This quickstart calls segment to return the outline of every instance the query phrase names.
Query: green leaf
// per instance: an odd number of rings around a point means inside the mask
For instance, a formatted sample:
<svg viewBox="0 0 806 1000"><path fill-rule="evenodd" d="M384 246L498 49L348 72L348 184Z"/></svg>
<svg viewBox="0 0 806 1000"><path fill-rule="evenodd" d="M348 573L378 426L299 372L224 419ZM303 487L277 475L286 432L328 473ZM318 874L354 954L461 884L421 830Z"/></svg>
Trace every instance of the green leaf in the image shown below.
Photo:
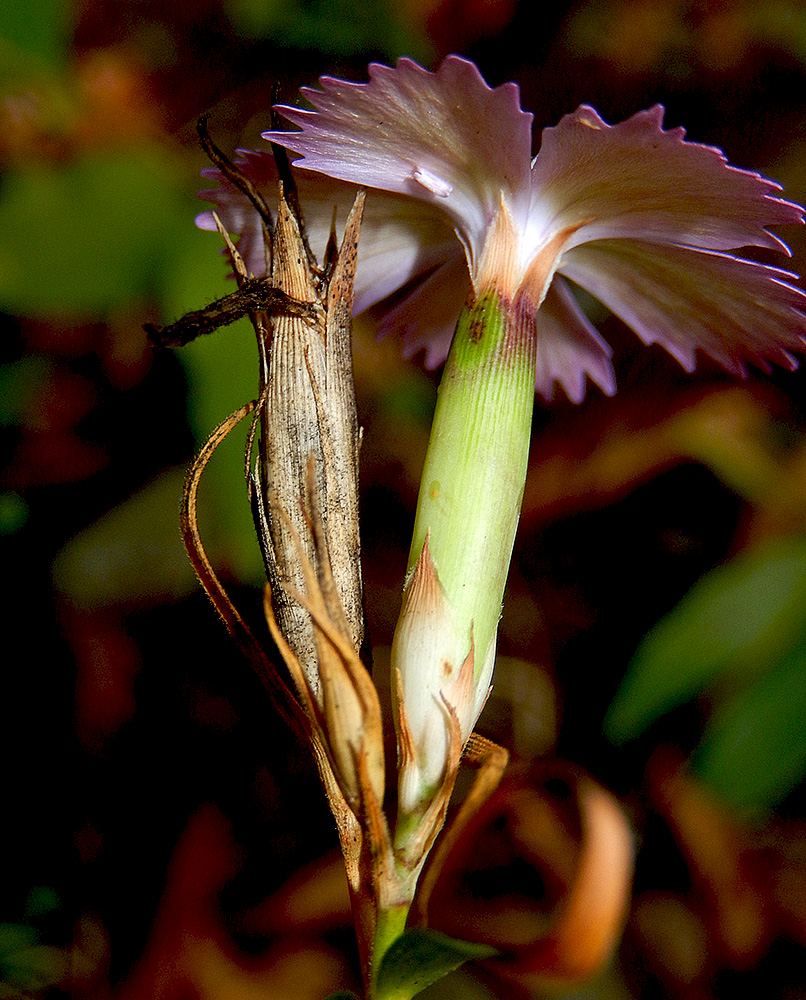
<svg viewBox="0 0 806 1000"><path fill-rule="evenodd" d="M12 2L0 4L0 40L10 42L29 55L41 58L48 63L61 63L66 55L72 18L72 5L60 0L26 0L25 4Z"/></svg>
<svg viewBox="0 0 806 1000"><path fill-rule="evenodd" d="M762 813L774 807L796 786L806 773L806 641L777 663L772 671L725 701L712 716L700 745L692 760L696 771L729 806L753 814Z"/></svg>
<svg viewBox="0 0 806 1000"><path fill-rule="evenodd" d="M369 4L362 0L228 0L229 13L240 32L253 37L271 37L274 42L296 48L335 55L349 56L364 52L393 59L405 54L423 61L428 55L429 45L418 25L407 25L401 15L399 5L383 0Z"/></svg>
<svg viewBox="0 0 806 1000"><path fill-rule="evenodd" d="M22 950L35 946L38 942L38 937L36 931L28 925L12 923L0 923L0 963L5 964L8 956Z"/></svg>
<svg viewBox="0 0 806 1000"><path fill-rule="evenodd" d="M74 78L65 67L66 41L55 36L48 37L46 32L34 39L39 54L24 47L24 38L17 44L6 35L0 26L0 101L9 108L15 107L27 116L31 116L37 130L58 142L71 134L84 111L81 94ZM0 11L7 10L25 11L24 5L0 4Z"/></svg>
<svg viewBox="0 0 806 1000"><path fill-rule="evenodd" d="M25 919L33 919L59 910L62 904L59 896L51 886L34 886L28 893L25 905Z"/></svg>
<svg viewBox="0 0 806 1000"><path fill-rule="evenodd" d="M496 954L495 949L479 944L453 939L434 931L423 929L411 929L398 938L385 954L378 975L376 992L378 1000L409 1000L430 985L470 960L479 960L491 957Z"/></svg>
<svg viewBox="0 0 806 1000"><path fill-rule="evenodd" d="M181 467L166 471L68 541L55 558L52 571L56 590L74 605L88 610L121 603L149 606L155 601L179 598L195 591L199 586L183 546L179 529L179 506L187 468ZM225 566L228 575L257 584L264 579L264 569L247 498L243 467L247 419L216 452L204 472L199 493L199 526L204 546L214 566ZM207 427L211 432L217 420Z"/></svg>
<svg viewBox="0 0 806 1000"><path fill-rule="evenodd" d="M28 521L30 510L24 499L17 493L9 491L0 493L0 537L12 535L21 529Z"/></svg>
<svg viewBox="0 0 806 1000"><path fill-rule="evenodd" d="M16 991L9 994L3 993L3 984L7 984L15 990L20 989L33 992L43 989L61 979L66 972L67 962L65 953L59 949L39 944L36 932L31 926L21 924L5 923L0 925L0 997L8 995L16 996Z"/></svg>
<svg viewBox="0 0 806 1000"><path fill-rule="evenodd" d="M117 307L152 296L161 289L175 243L185 228L193 229L194 202L181 162L173 162L163 151L138 147L112 152L94 152L60 165L35 164L7 171L0 189L0 307L12 312L45 317L56 315L93 319Z"/></svg>
<svg viewBox="0 0 806 1000"><path fill-rule="evenodd" d="M64 950L51 946L37 945L29 948L24 948L4 957L2 968L2 978L12 986L24 990L28 993L36 993L60 982L67 974L69 967L69 958Z"/></svg>
<svg viewBox="0 0 806 1000"><path fill-rule="evenodd" d="M806 619L806 539L797 538L740 556L705 576L665 618L645 638L636 653L604 722L604 733L615 743L634 738L662 714L698 695L709 682L728 669L741 680L765 669L794 645Z"/></svg>
<svg viewBox="0 0 806 1000"><path fill-rule="evenodd" d="M32 355L7 364L0 365L0 427L11 427L21 422L24 416L46 388L55 366L51 358Z"/></svg>
<svg viewBox="0 0 806 1000"><path fill-rule="evenodd" d="M77 607L88 609L100 608L119 603L151 604L156 600L180 597L195 590L197 582L182 544L179 528L179 505L186 469L167 470L145 487L70 539L56 557L52 571L57 592Z"/></svg>

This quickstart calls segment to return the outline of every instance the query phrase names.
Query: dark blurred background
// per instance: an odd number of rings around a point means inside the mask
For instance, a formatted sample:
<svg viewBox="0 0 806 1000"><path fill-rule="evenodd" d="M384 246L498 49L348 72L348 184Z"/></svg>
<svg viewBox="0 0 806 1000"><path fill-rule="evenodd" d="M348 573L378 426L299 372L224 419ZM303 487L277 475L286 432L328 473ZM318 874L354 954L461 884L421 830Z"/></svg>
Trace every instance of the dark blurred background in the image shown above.
<svg viewBox="0 0 806 1000"><path fill-rule="evenodd" d="M0 511L6 647L0 679L0 997L318 998L356 981L351 931L339 891L315 890L323 915L280 929L263 902L304 865L334 849L336 839L307 750L293 740L201 593L180 544L177 506L187 463L215 424L256 392L257 374L252 332L245 321L179 351L151 353L141 324L168 322L229 290L216 239L193 226L204 158L195 141L195 118L209 111L211 132L223 149L260 146L275 81L287 101L324 72L363 81L368 62L410 55L432 68L450 51L472 57L492 85L515 79L539 131L586 101L611 122L660 101L668 124L783 183L791 199L806 202L806 5L798 2L607 0L543 5L507 0L32 0L0 6ZM806 796L806 439L804 375L778 372L737 383L706 362L690 377L659 349L647 349L603 310L595 318L617 352L618 396L537 404L531 469L501 629L497 686L479 728L509 747L517 764L553 754L586 769L624 802L638 846L635 892L622 950L596 979L564 996L728 998L739 989L788 1000L806 997ZM380 661L391 642L438 374L401 360L395 342L376 343L369 319L356 323L356 381L362 426L362 511L368 620ZM202 491L202 529L212 560L255 628L260 630L261 566L243 486L243 436L234 435L210 465ZM470 972L429 992L434 998L515 996ZM806 268L804 233L786 232L796 272Z"/></svg>

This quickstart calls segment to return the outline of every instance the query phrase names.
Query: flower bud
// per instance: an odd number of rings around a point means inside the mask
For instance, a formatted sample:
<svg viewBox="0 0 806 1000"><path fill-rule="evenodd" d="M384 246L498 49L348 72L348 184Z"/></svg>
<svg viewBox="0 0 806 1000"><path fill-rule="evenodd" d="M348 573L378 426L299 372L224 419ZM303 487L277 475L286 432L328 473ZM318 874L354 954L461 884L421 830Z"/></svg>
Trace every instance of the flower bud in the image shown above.
<svg viewBox="0 0 806 1000"><path fill-rule="evenodd" d="M422 480L402 611L393 646L393 669L399 673L398 733L410 733L413 758L403 760L400 794L401 811L406 815L428 805L442 781L449 779L487 697L493 669L498 623L526 474L534 389L534 340L528 320L500 294L491 291L466 307L460 319L440 389ZM458 740L451 740L451 726L457 729Z"/></svg>

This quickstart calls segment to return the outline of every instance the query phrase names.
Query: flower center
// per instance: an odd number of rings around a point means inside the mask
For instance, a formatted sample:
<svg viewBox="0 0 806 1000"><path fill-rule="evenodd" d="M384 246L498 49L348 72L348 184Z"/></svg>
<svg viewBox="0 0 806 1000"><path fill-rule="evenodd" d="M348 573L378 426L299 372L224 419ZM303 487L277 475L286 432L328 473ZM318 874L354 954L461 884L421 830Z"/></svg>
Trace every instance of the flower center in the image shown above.
<svg viewBox="0 0 806 1000"><path fill-rule="evenodd" d="M552 281L564 248L577 230L587 224L587 220L560 230L543 245L530 260L520 281L518 289L519 296L528 301L536 311L542 303Z"/></svg>
<svg viewBox="0 0 806 1000"><path fill-rule="evenodd" d="M502 194L499 211L487 232L482 250L476 267L470 264L476 296L493 291L512 303L516 297L526 301L535 313L543 301L556 271L563 250L575 232L591 220L585 220L564 228L553 234L528 260L524 262L524 234L516 225Z"/></svg>

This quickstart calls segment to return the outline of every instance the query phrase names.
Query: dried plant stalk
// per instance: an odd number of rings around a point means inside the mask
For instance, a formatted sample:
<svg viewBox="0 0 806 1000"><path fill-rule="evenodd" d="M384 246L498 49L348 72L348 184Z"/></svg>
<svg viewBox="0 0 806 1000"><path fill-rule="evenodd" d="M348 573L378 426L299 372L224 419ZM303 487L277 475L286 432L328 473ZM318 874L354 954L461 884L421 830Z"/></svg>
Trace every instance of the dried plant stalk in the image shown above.
<svg viewBox="0 0 806 1000"><path fill-rule="evenodd" d="M315 632L309 611L290 595L305 592L305 578L294 535L320 581L332 576L337 601L329 601L329 610L341 632L357 652L364 640L363 603L358 515L358 432L351 360L352 288L364 194L356 198L332 275L327 283L309 265L298 220L281 192L280 205L274 232L271 285L294 300L308 304L311 313L305 316L285 314L268 318L272 343L262 342L267 390L260 416L259 466L253 476L255 512L278 624L303 669L313 696L319 698L320 689ZM315 545L312 511L321 521L325 544Z"/></svg>

